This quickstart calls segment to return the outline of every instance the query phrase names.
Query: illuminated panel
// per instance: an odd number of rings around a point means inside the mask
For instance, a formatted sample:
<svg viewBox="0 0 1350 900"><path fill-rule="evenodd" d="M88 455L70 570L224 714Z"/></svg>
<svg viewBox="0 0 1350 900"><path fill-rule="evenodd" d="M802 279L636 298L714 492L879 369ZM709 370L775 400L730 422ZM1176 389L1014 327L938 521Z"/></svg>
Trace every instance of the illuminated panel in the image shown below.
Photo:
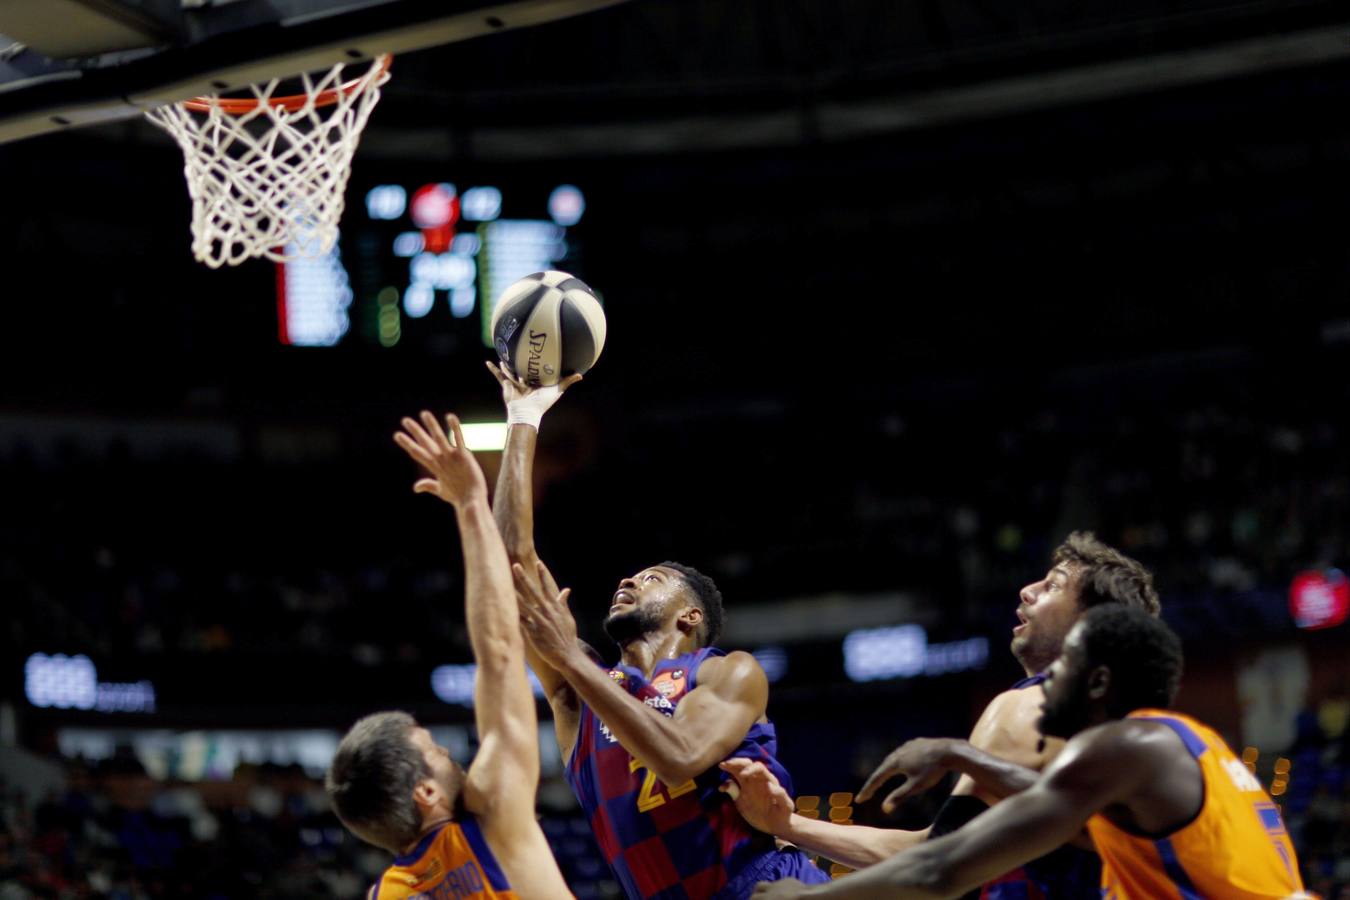
<svg viewBox="0 0 1350 900"><path fill-rule="evenodd" d="M767 646L753 650L752 655L760 664L766 676L767 681L771 684L778 682L786 675L788 668L788 655L784 648L777 646Z"/></svg>
<svg viewBox="0 0 1350 900"><path fill-rule="evenodd" d="M127 683L99 682L95 665L87 656L35 653L25 661L25 696L34 707L43 708L93 710L105 712L153 713L156 706L155 688L149 680Z"/></svg>
<svg viewBox="0 0 1350 900"><path fill-rule="evenodd" d="M1344 573L1336 569L1302 571L1297 574L1291 583L1289 595L1290 610L1296 626L1303 629L1318 629L1334 627L1344 622L1350 612L1350 582Z"/></svg>
<svg viewBox="0 0 1350 900"><path fill-rule="evenodd" d="M844 668L847 675L854 682L913 677L920 675L934 676L982 668L986 665L989 654L987 637L978 637L946 643L928 643L926 631L919 624L853 631L843 641Z"/></svg>
<svg viewBox="0 0 1350 900"><path fill-rule="evenodd" d="M130 745L132 751L153 778L193 781L207 779L228 781L239 764L301 765L310 776L322 778L336 751L340 735L328 729L288 730L203 730L180 732L158 729L113 729L86 727L70 727L57 730L58 749L65 757L101 760L113 758L119 747ZM456 745L445 740L445 729L455 726L434 726L430 729L439 742L454 749ZM467 749L468 729L459 728L463 735L460 742Z"/></svg>
<svg viewBox="0 0 1350 900"><path fill-rule="evenodd" d="M448 704L472 708L474 704L474 686L477 668L475 664L452 664L439 666L432 670L430 681L433 693L439 699ZM539 699L545 699L544 689L533 672L527 669L527 674L534 696Z"/></svg>
<svg viewBox="0 0 1350 900"><path fill-rule="evenodd" d="M35 652L25 662L25 695L33 706L41 708L74 709L89 710L96 706L98 699L97 673L93 662L85 655L68 656L61 654L49 655Z"/></svg>
<svg viewBox="0 0 1350 900"><path fill-rule="evenodd" d="M366 196L366 205L368 214L372 219L381 220L396 220L402 215L407 205L407 197L406 190L400 185L380 185L369 191Z"/></svg>
<svg viewBox="0 0 1350 900"><path fill-rule="evenodd" d="M502 451L505 445L509 426L506 422L494 422L492 423L461 423L461 431L464 437L467 448L472 451Z"/></svg>
<svg viewBox="0 0 1350 900"><path fill-rule="evenodd" d="M504 219L487 223L479 227L480 248L478 252L481 318L484 344L491 347L491 317L496 299L509 284L527 275L552 268L553 263L566 255L565 228L547 220L516 220Z"/></svg>
<svg viewBox="0 0 1350 900"><path fill-rule="evenodd" d="M924 672L927 638L925 628L916 624L853 631L846 636L843 643L845 671L848 677L856 682L902 677L912 677Z"/></svg>
<svg viewBox="0 0 1350 900"><path fill-rule="evenodd" d="M340 259L338 248L335 244L331 251L323 256L298 258L285 263L279 263L278 294L279 334L281 343L298 346L335 346L346 333L350 325L348 312L353 296L347 273ZM287 247L288 252L294 252L294 247Z"/></svg>
<svg viewBox="0 0 1350 900"><path fill-rule="evenodd" d="M551 194L548 201L549 213L554 222L561 226L569 227L577 224L585 213L585 201L582 192L576 187L572 185L559 185Z"/></svg>

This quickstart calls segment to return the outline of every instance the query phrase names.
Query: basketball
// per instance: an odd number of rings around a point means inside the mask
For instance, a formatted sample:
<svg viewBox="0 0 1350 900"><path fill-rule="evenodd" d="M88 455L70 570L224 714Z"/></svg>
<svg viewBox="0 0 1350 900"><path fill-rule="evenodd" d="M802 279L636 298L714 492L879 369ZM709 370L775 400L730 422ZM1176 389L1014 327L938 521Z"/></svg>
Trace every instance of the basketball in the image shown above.
<svg viewBox="0 0 1350 900"><path fill-rule="evenodd" d="M603 348L606 332L606 319L598 298L584 282L565 272L550 270L529 275L513 283L502 292L494 308L491 323L493 342L500 361L530 387L554 385L567 376L586 372L594 365Z"/></svg>

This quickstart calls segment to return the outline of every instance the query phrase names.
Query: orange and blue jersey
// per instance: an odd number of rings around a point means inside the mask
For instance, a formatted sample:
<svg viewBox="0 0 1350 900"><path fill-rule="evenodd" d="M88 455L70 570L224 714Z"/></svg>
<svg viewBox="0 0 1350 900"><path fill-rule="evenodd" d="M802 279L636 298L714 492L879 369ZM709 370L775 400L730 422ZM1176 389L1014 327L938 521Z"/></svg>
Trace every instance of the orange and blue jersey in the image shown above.
<svg viewBox="0 0 1350 900"><path fill-rule="evenodd" d="M402 900L409 898L424 900L517 900L517 894L512 890L486 841L476 820L469 814L460 820L449 822L426 834L410 852L397 857L367 894L367 900Z"/></svg>
<svg viewBox="0 0 1350 900"><path fill-rule="evenodd" d="M681 785L664 785L639 759L633 758L588 706L582 706L577 740L565 774L588 817L599 846L626 895L633 900L681 900L749 896L757 881L793 877L811 883L823 883L829 877L798 850L778 850L773 838L750 827L737 811L733 801L717 787L729 777L716 766ZM698 669L708 657L721 654L721 650L707 648L657 663L649 680L637 669L620 664L608 670L611 677L632 695L665 715L673 715L678 702L697 686ZM763 763L791 794L791 776L776 758L776 734L772 723L755 723L729 757L744 757Z"/></svg>
<svg viewBox="0 0 1350 900"><path fill-rule="evenodd" d="M1278 809L1257 780L1214 731L1188 716L1168 710L1140 709L1127 718L1157 722L1172 729L1199 764L1203 779L1204 797L1200 811L1193 820L1165 836L1146 836L1130 833L1098 813L1089 820L1088 828L1103 862L1102 897L1111 900L1169 900L1286 898L1303 891L1295 852Z"/></svg>

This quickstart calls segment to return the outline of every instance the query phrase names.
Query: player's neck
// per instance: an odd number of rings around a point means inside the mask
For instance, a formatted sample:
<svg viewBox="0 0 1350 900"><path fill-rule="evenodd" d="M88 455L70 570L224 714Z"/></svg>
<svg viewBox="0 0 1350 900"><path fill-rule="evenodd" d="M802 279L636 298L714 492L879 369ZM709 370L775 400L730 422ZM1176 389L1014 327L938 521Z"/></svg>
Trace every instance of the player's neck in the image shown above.
<svg viewBox="0 0 1350 900"><path fill-rule="evenodd" d="M1035 659L1028 657L1017 655L1018 664L1023 668L1026 677L1030 678L1047 670L1054 663L1054 657L1044 660Z"/></svg>
<svg viewBox="0 0 1350 900"><path fill-rule="evenodd" d="M683 634L677 631L672 633L664 632L655 632L641 636L621 646L621 658L623 663L642 672L644 677L649 677L657 664L662 660L671 659L692 651L687 645L689 639Z"/></svg>
<svg viewBox="0 0 1350 900"><path fill-rule="evenodd" d="M453 816L447 813L442 812L434 816L428 816L424 819L422 828L417 839L405 847L401 848L397 855L405 856L413 852L427 835L453 820Z"/></svg>

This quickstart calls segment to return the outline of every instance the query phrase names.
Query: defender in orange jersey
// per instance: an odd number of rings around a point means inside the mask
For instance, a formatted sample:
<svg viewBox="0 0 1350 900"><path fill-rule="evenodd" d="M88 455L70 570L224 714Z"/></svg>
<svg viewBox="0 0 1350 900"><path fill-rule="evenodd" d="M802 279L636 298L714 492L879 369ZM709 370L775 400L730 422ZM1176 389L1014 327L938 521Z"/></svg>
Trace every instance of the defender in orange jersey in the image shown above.
<svg viewBox="0 0 1350 900"><path fill-rule="evenodd" d="M789 881L759 885L756 898L951 898L1075 838L1087 827L1102 857L1102 895L1116 900L1276 900L1303 895L1296 857L1277 810L1266 793L1214 732L1186 716L1168 710L1181 675L1182 657L1179 639L1164 623L1137 610L1107 606L1089 611L1072 629L1050 671L1040 728L1045 735L1071 738L1060 756L1032 786L988 810L951 835L917 845L879 864L826 885L810 887Z"/></svg>
<svg viewBox="0 0 1350 900"><path fill-rule="evenodd" d="M466 621L478 669L474 709L481 749L466 773L407 713L381 712L358 721L343 739L328 772L326 786L336 814L357 837L396 854L394 862L368 894L369 900L396 900L413 897L440 900L551 900L571 896L533 813L539 769L536 705L527 680L516 597L506 553L491 513L484 476L465 445L458 420L448 415L449 437L432 414L423 411L421 423L406 417L395 442L428 472L412 489L433 494L455 507L465 563Z"/></svg>

